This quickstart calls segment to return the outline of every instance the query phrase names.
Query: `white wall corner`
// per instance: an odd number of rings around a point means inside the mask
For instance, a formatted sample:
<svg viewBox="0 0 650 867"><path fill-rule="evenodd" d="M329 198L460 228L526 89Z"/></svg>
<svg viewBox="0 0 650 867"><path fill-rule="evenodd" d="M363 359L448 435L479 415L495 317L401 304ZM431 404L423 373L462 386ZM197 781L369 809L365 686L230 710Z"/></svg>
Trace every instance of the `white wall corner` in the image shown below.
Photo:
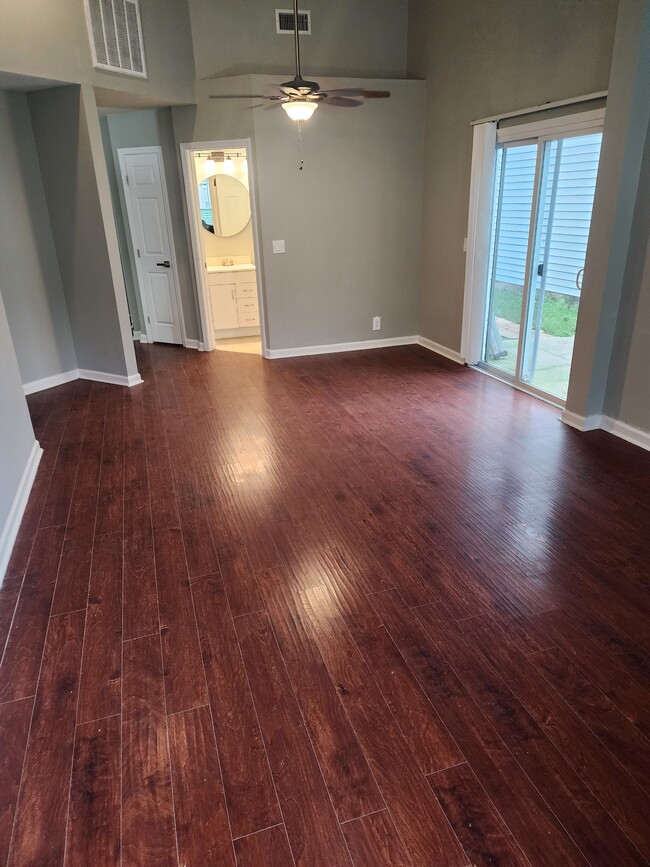
<svg viewBox="0 0 650 867"><path fill-rule="evenodd" d="M0 586L4 577L21 522L43 452L37 440L35 440L28 458L7 519L0 535Z"/></svg>
<svg viewBox="0 0 650 867"><path fill-rule="evenodd" d="M79 369L72 369L67 371L23 384L24 395L28 395L60 385L61 385L79 378Z"/></svg>
<svg viewBox="0 0 650 867"><path fill-rule="evenodd" d="M437 343L422 336L418 336L416 340L417 344L431 351L462 365L466 364L466 360L461 354L456 351Z"/></svg>
<svg viewBox="0 0 650 867"><path fill-rule="evenodd" d="M601 425L602 429L646 450L650 451L650 431L646 431L607 416L603 416Z"/></svg>
<svg viewBox="0 0 650 867"><path fill-rule="evenodd" d="M602 414L593 414L586 417L564 409L561 415L561 421L577 430L584 432L599 429L601 426L602 418Z"/></svg>
<svg viewBox="0 0 650 867"><path fill-rule="evenodd" d="M141 375L138 373L130 375L117 375L98 371L79 369L79 378L109 384L130 387L141 384L143 381Z"/></svg>

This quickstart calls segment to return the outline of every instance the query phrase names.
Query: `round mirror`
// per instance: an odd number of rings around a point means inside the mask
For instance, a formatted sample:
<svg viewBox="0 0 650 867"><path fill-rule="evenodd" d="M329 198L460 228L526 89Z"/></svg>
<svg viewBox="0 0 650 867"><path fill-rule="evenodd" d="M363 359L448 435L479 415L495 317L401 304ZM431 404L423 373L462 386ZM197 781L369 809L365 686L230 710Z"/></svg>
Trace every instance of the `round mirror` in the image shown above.
<svg viewBox="0 0 650 867"><path fill-rule="evenodd" d="M228 174L215 174L201 181L198 186L202 225L208 231L218 236L226 237L238 234L244 229L251 219L249 193L245 185L239 180Z"/></svg>

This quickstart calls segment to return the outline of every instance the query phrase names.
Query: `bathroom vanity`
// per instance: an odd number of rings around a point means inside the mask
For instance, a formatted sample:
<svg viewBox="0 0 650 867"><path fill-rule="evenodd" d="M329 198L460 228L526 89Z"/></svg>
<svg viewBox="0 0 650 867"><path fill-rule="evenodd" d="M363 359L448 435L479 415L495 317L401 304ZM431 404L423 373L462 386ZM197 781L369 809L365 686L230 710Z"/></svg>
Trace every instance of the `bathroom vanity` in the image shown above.
<svg viewBox="0 0 650 867"><path fill-rule="evenodd" d="M207 265L208 282L214 330L216 338L239 335L246 336L259 333L259 316L256 274L255 266L251 264L236 264L232 265Z"/></svg>

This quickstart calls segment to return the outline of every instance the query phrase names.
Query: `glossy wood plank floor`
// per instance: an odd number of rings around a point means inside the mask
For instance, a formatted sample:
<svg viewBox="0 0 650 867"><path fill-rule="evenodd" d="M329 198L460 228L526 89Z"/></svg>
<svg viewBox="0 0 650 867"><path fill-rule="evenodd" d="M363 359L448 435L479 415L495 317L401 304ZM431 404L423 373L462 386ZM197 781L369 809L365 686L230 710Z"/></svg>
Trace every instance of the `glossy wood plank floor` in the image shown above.
<svg viewBox="0 0 650 867"><path fill-rule="evenodd" d="M145 385L129 390L80 381L29 397L34 428L45 452L0 597L0 757L0 862L15 865L237 865L241 867L410 867L642 865L650 855L650 737L648 597L650 455L602 432L581 435L559 423L556 410L492 380L413 347L270 363L254 356L143 346L138 351Z"/></svg>

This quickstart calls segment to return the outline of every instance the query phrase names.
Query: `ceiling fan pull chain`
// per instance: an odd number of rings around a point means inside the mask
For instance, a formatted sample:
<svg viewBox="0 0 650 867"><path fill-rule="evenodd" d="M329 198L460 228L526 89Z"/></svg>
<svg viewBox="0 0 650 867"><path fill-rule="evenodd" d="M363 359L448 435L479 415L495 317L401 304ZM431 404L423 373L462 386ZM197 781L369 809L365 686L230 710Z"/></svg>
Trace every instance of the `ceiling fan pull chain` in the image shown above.
<svg viewBox="0 0 650 867"><path fill-rule="evenodd" d="M304 161L303 157L302 138L302 121L297 122L298 137L298 141L299 163L298 170L301 171L303 170Z"/></svg>

